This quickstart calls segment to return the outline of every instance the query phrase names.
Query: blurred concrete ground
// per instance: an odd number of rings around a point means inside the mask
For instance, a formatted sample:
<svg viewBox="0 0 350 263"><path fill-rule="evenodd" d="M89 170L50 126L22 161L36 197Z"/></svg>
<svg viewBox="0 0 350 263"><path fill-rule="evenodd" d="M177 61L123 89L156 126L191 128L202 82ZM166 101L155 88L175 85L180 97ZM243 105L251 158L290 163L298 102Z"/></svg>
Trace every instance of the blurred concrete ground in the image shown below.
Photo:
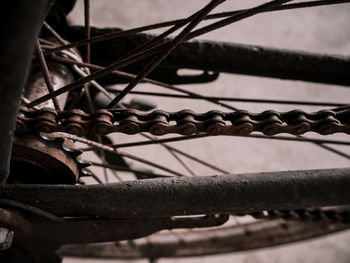
<svg viewBox="0 0 350 263"><path fill-rule="evenodd" d="M350 3L336 6L262 14L208 34L201 37L205 39L271 46L275 47L341 54L350 54ZM345 159L311 144L270 141L254 139L230 138L221 138L196 140L190 143L183 142L175 145L181 149L204 159L210 160L214 163L233 173L248 172L344 167L349 166L349 161ZM217 82L199 86L184 86L190 90L207 95L258 98L287 99L298 99L341 102L349 102L350 93L347 88L327 85L222 74ZM92 23L97 26L128 28L189 16L207 1L189 0L137 0L133 1L123 0L91 0ZM350 232L302 243L263 250L211 257L173 260L161 260L158 262L239 262L244 263L283 262L350 262ZM172 111L189 108L198 111L206 111L210 109L224 109L205 102L156 98L152 98L159 108ZM134 148L127 151L149 158L152 156L170 168L180 169L174 160L158 147L150 147ZM224 11L250 7L263 2L257 1L230 0L214 11ZM257 112L267 109L288 110L295 106L260 105L237 103L235 106ZM71 16L76 23L83 23L81 0ZM211 174L212 172L192 162L187 162L201 174ZM164 91L157 87L141 84L137 89L141 90ZM120 136L118 140L133 141L128 136ZM339 147L336 148L350 154L349 147ZM347 137L340 135L329 136L329 138L342 139ZM63 262L82 262L76 259L67 259ZM310 111L320 109L313 107L301 107ZM106 262L104 261L90 260L85 262Z"/></svg>

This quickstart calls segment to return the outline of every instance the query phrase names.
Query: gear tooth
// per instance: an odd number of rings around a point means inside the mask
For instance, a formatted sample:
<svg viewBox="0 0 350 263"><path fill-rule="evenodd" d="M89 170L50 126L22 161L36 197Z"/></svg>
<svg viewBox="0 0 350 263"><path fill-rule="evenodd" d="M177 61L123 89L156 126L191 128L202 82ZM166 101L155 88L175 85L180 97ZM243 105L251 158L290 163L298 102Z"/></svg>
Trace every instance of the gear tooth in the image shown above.
<svg viewBox="0 0 350 263"><path fill-rule="evenodd" d="M50 143L54 141L54 137L53 137L48 134L42 133L40 131L39 135L40 139L41 139L47 142L51 142Z"/></svg>
<svg viewBox="0 0 350 263"><path fill-rule="evenodd" d="M72 157L76 159L76 158L82 154L82 151L76 150L74 150L68 153L72 156Z"/></svg>
<svg viewBox="0 0 350 263"><path fill-rule="evenodd" d="M85 168L92 165L90 164L92 163L78 159L77 160L76 159L78 166L78 167L81 171L84 167Z"/></svg>
<svg viewBox="0 0 350 263"><path fill-rule="evenodd" d="M77 182L77 183L81 185L85 185L86 183L83 181L79 179Z"/></svg>
<svg viewBox="0 0 350 263"><path fill-rule="evenodd" d="M61 137L57 137L53 139L52 142L58 147L62 147L62 146L64 143L65 139Z"/></svg>
<svg viewBox="0 0 350 263"><path fill-rule="evenodd" d="M80 170L79 178L84 177L91 177L92 175L93 174L85 170Z"/></svg>
<svg viewBox="0 0 350 263"><path fill-rule="evenodd" d="M47 134L39 132L40 133L38 133L40 138L44 140L49 140L52 138L47 135Z"/></svg>
<svg viewBox="0 0 350 263"><path fill-rule="evenodd" d="M64 143L65 139L62 137L58 137L44 136L43 138L47 141L48 141L57 147L61 148Z"/></svg>
<svg viewBox="0 0 350 263"><path fill-rule="evenodd" d="M82 151L75 149L72 148L63 143L62 145L62 149L71 156L71 157L76 158L83 153Z"/></svg>
<svg viewBox="0 0 350 263"><path fill-rule="evenodd" d="M78 177L84 177L91 176L91 173L88 172L84 170L83 169L89 166L91 166L91 163L80 159L79 157L83 152L83 151L73 148L74 144L73 146L69 144L69 140L61 136L51 136L50 134L40 133L39 134L41 139L54 146L58 148L70 156L70 158L74 159L76 165L78 169L79 173ZM77 183L81 183L83 182L79 182Z"/></svg>

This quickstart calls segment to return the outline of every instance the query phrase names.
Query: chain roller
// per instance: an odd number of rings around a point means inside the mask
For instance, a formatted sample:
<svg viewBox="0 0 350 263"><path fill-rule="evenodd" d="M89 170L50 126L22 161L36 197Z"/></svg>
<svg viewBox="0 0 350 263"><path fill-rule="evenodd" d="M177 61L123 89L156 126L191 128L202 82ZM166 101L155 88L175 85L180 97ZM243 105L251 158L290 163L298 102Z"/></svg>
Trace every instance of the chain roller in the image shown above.
<svg viewBox="0 0 350 263"><path fill-rule="evenodd" d="M299 135L312 131L322 135L326 135L336 133L345 133L350 134L350 110L345 110L338 112L330 110L323 110L313 113L308 113L301 110L294 110L286 112L279 112L271 110L265 111L261 113L252 113L243 110L232 112L223 112L215 110L200 114L189 110L184 110L177 112L169 112L158 110L148 113L142 113L136 110L124 109L100 110L92 114L88 114L80 110L75 110L59 112L53 109L45 108L38 110L29 110L23 107L17 121L17 132L38 131L47 133L58 132L63 132L80 136L90 133L104 135L117 132L128 134L136 134L142 132L147 132L158 136L173 133L184 135L189 135L197 133L205 133L213 135L248 135L253 132L260 132L269 136L284 133Z"/></svg>

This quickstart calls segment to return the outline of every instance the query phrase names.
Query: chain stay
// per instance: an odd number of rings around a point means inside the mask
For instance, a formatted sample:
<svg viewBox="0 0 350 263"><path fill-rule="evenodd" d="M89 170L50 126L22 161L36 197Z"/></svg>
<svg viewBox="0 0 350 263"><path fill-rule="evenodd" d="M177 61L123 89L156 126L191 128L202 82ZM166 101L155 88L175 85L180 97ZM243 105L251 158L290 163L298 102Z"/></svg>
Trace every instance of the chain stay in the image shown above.
<svg viewBox="0 0 350 263"><path fill-rule="evenodd" d="M248 135L253 132L260 132L266 135L274 135L282 133L287 133L295 135L300 135L312 131L324 135L336 133L345 133L350 134L350 110L345 110L341 112L337 112L330 110L323 110L313 113L307 113L301 110L295 110L287 112L279 112L271 110L265 111L261 113L252 113L243 110L232 112L210 111L206 113L199 114L189 110L184 110L177 112L169 112L158 110L148 113L142 113L136 110L126 109L104 110L100 110L92 114L88 114L80 110L76 110L60 112L48 108L44 108L39 110L30 110L22 108L21 113L17 121L17 132L25 132L34 130L47 133L58 132L63 132L80 136L89 133L104 135L117 132L128 134L136 134L142 132L148 132L154 135L163 135L173 133L184 135L189 135L201 132L213 135Z"/></svg>

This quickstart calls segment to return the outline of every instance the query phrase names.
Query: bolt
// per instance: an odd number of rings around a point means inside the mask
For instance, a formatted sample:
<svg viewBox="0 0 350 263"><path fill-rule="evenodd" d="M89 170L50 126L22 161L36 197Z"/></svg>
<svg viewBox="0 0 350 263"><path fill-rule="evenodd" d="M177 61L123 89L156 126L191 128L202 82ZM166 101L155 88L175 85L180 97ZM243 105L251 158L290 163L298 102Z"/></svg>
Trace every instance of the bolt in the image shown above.
<svg viewBox="0 0 350 263"><path fill-rule="evenodd" d="M0 250L5 250L10 248L13 241L14 236L14 232L5 228L1 228L0 226Z"/></svg>

